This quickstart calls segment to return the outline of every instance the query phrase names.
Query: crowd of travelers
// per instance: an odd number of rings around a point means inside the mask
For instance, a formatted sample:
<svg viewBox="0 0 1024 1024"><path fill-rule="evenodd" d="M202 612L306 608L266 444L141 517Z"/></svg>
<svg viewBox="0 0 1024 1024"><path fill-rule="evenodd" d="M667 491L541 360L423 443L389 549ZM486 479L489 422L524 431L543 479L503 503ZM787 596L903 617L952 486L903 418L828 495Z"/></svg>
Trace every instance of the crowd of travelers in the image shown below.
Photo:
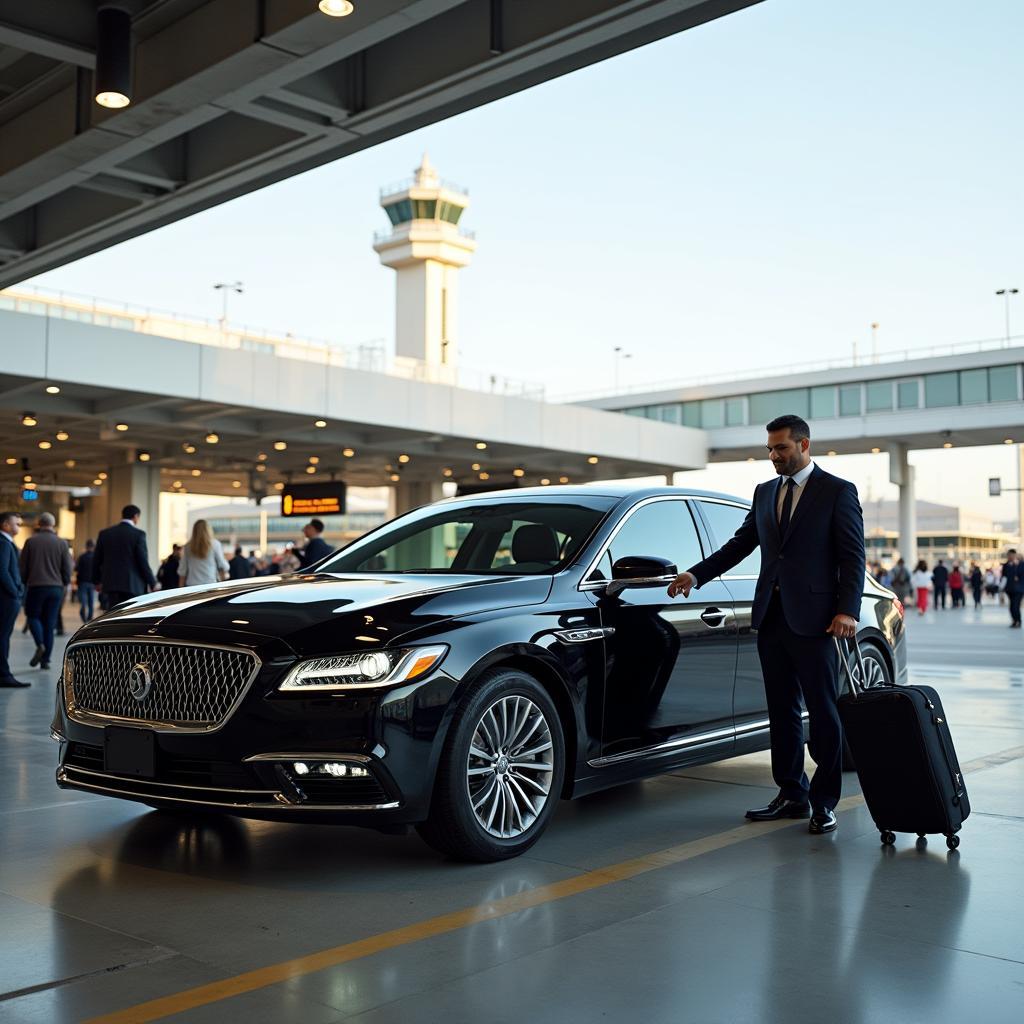
<svg viewBox="0 0 1024 1024"><path fill-rule="evenodd" d="M187 544L174 544L171 553L162 561L155 575L150 568L145 531L139 525L142 513L138 506L126 505L119 522L100 531L95 541L88 539L75 559L70 542L57 535L54 515L44 512L37 517L34 531L19 550L15 541L23 525L19 512L0 512L0 689L30 686L14 677L9 664L10 638L20 611L25 610L24 632L30 633L37 647L30 661L31 668L49 669L55 636L64 635L63 608L69 597L79 605L79 616L84 624L98 613L144 593L260 576L283 575L309 568L332 553L332 548L323 538L324 522L313 518L303 529L304 545L289 545L279 553L263 555L236 546L230 560L206 519L195 521Z"/></svg>
<svg viewBox="0 0 1024 1024"><path fill-rule="evenodd" d="M947 609L947 598L951 609L965 608L969 593L975 609L980 609L986 596L991 603L1008 606L1012 628L1021 628L1021 603L1024 596L1024 562L1015 549L1009 549L1005 562L1000 565L980 565L973 560L966 566L955 560L948 567L941 557L931 569L925 559L919 559L911 571L901 557L891 568L884 568L880 562L871 563L868 568L877 581L894 592L905 605L916 605L919 616L925 615L930 604L935 611Z"/></svg>

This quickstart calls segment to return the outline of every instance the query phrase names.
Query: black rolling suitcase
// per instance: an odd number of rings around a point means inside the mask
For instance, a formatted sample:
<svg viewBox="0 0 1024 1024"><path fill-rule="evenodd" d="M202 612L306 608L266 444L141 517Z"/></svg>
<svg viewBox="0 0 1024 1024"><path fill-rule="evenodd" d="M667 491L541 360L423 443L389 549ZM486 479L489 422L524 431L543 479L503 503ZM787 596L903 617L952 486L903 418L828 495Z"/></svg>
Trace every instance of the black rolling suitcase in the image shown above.
<svg viewBox="0 0 1024 1024"><path fill-rule="evenodd" d="M880 832L883 844L892 845L896 832L945 835L950 850L959 846L958 832L970 812L969 801L940 699L934 688L926 686L886 686L864 690L857 684L846 652L837 637L835 646L850 689L839 700L839 713L861 785L867 808ZM851 643L861 680L865 678L859 645Z"/></svg>

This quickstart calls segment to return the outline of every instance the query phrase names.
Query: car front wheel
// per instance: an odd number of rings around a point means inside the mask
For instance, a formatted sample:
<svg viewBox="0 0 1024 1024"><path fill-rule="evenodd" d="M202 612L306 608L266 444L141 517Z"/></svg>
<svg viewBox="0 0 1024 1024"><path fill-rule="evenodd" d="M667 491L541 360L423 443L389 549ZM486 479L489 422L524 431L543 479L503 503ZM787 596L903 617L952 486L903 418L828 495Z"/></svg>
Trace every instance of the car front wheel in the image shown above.
<svg viewBox="0 0 1024 1024"><path fill-rule="evenodd" d="M519 855L535 843L547 825L561 790L564 774L564 740L558 715L550 696L534 677L519 669L496 669L484 674L467 693L449 729L438 770L430 815L417 829L423 839L433 847L460 860L495 861Z"/></svg>

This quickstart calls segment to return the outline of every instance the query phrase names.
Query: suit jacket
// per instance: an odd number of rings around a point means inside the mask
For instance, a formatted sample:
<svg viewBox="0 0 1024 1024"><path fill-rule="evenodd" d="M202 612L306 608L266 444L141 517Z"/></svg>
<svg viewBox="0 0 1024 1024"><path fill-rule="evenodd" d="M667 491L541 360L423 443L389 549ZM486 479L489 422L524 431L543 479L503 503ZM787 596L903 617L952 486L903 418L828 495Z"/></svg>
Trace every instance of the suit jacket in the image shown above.
<svg viewBox="0 0 1024 1024"><path fill-rule="evenodd" d="M0 600L12 600L20 603L24 590L19 565L19 553L16 544L0 537Z"/></svg>
<svg viewBox="0 0 1024 1024"><path fill-rule="evenodd" d="M752 627L759 628L777 585L786 622L795 633L808 636L822 635L837 613L859 618L865 571L865 552L862 511L855 486L815 466L794 509L786 535L782 536L775 509L783 477L757 485L750 511L734 536L719 550L689 570L696 578L699 586L728 571L760 545L761 565L752 611Z"/></svg>
<svg viewBox="0 0 1024 1024"><path fill-rule="evenodd" d="M105 591L130 594L134 596L145 593L148 586L155 586L155 579L149 564L145 532L126 522L122 522L99 531L94 554L93 579L95 583L101 584Z"/></svg>
<svg viewBox="0 0 1024 1024"><path fill-rule="evenodd" d="M301 564L301 568L305 569L331 554L334 550L322 537L316 536L309 540L305 546L297 552Z"/></svg>

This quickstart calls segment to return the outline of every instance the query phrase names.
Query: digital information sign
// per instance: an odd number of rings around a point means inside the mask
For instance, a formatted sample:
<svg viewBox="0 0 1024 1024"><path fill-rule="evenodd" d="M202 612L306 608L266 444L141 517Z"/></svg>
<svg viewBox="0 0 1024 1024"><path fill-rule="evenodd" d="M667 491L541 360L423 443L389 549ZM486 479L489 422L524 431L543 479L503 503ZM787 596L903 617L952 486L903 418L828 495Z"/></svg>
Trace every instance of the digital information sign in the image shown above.
<svg viewBox="0 0 1024 1024"><path fill-rule="evenodd" d="M346 513L346 483L339 481L326 481L321 483L286 484L281 496L281 514L286 517L317 517Z"/></svg>

